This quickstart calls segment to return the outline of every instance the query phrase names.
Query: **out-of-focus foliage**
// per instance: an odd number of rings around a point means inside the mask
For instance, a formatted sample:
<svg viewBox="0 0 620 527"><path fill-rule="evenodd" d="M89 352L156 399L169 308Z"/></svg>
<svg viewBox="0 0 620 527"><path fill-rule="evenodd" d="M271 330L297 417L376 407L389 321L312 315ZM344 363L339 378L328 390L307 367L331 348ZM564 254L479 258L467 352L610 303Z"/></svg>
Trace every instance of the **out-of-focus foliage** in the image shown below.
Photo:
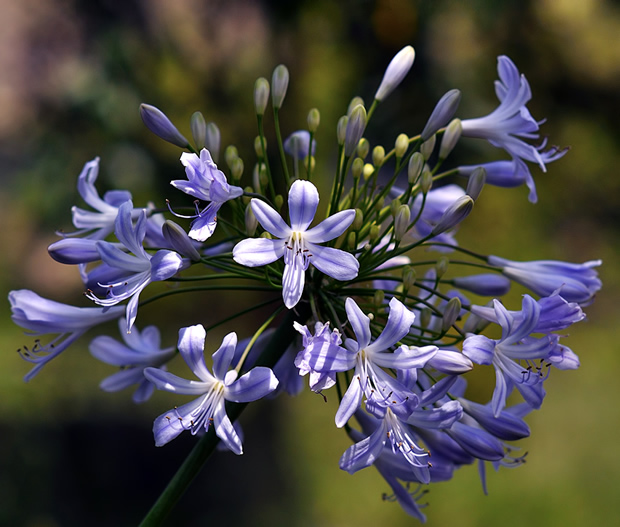
<svg viewBox="0 0 620 527"><path fill-rule="evenodd" d="M179 151L150 134L139 121L138 104L143 101L160 106L187 136L190 114L199 109L221 128L223 147L234 142L249 168L253 163L252 89L257 76L269 77L276 64L287 64L292 82L281 115L284 133L302 128L310 107L321 109L318 149L333 147L336 122L354 94L370 100L393 53L408 43L416 47L416 63L403 85L380 106L368 133L381 129L382 137L420 131L435 101L448 89L459 88L463 94L459 117L481 116L496 105L493 85L496 55L507 54L526 75L533 89L532 114L549 120L543 129L552 142L572 149L545 174L534 168L540 203L532 207L524 189L485 188L474 216L460 230L469 247L515 259L556 258L578 262L602 257L603 293L588 311L591 321L578 325L569 345L581 356L582 369L548 381L553 384L544 414L529 417L533 437L527 441L528 461L522 468L489 475L490 497L483 497L474 469L463 470L452 483L436 486L430 496L429 525L575 526L584 524L615 525L617 514L612 508L620 481L618 384L615 379L620 363L613 334L617 318L620 179L614 174L620 163L620 7L611 0L444 0L309 1L137 0L122 2L74 0L0 0L0 201L3 225L0 230L2 291L27 287L61 301L78 299L82 285L74 270L51 261L45 252L55 229L71 229L69 210L78 198L74 183L83 163L98 155L102 158L101 188L128 188L138 201L175 195L168 182L181 174ZM160 393L145 407L129 406L129 394L101 394L96 385L111 370L88 356L86 345L73 347L27 386L20 380L28 368L14 352L23 338L10 323L7 303L2 306L0 385L0 524L37 526L100 525L136 525L192 445L191 436L159 450L152 445L151 420L167 404ZM370 468L352 477L338 470L337 461L349 442L333 425L334 404L306 394L297 399L262 404L250 418L247 453L239 459L224 454L202 473L169 525L335 525L413 524L397 505L380 501L380 479ZM474 140L458 150L464 164L478 158ZM196 298L197 306L208 318L213 301ZM172 316L146 307L145 314L152 319ZM218 299L224 309L234 309L234 298ZM318 166L316 173L331 178L330 166Z"/></svg>

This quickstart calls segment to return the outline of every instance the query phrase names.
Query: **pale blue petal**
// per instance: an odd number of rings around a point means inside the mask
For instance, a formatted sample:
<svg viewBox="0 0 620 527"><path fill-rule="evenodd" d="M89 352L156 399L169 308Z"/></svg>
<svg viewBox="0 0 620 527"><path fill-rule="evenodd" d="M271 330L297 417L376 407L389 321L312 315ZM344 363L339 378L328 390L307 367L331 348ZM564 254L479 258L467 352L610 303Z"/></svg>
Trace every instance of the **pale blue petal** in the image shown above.
<svg viewBox="0 0 620 527"><path fill-rule="evenodd" d="M438 349L436 346L410 347L403 345L393 352L386 353L382 352L377 352L372 354L372 362L384 368L399 369L410 369L423 368L430 359L436 354Z"/></svg>
<svg viewBox="0 0 620 527"><path fill-rule="evenodd" d="M206 332L203 326L199 324L197 325L181 328L179 332L178 348L182 357L197 377L206 382L214 382L215 380L213 376L209 371L206 366L204 358L204 344L206 336Z"/></svg>
<svg viewBox="0 0 620 527"><path fill-rule="evenodd" d="M376 352L385 350L390 348L408 334L416 315L395 298L392 298L389 304L390 310L387 323L381 334L368 348L369 352L375 351Z"/></svg>
<svg viewBox="0 0 620 527"><path fill-rule="evenodd" d="M128 272L137 273L145 271L150 268L150 263L148 259L141 258L127 253L120 249L117 245L103 241L99 241L95 244L98 250L102 261L111 267L124 270Z"/></svg>
<svg viewBox="0 0 620 527"><path fill-rule="evenodd" d="M329 247L324 247L307 242L306 246L311 253L310 261L315 267L325 274L341 281L354 279L358 274L359 268L359 261L351 254L342 250Z"/></svg>
<svg viewBox="0 0 620 527"><path fill-rule="evenodd" d="M182 256L175 252L166 250L160 250L151 258L151 281L163 281L173 276L181 269L183 261Z"/></svg>
<svg viewBox="0 0 620 527"><path fill-rule="evenodd" d="M272 392L277 388L279 381L270 369L265 367L255 367L234 382L225 388L225 399L239 403L244 403L257 400L267 395Z"/></svg>
<svg viewBox="0 0 620 527"><path fill-rule="evenodd" d="M293 258L293 263L289 265L285 265L282 282L283 288L283 298L285 306L289 309L292 309L299 301L302 295L305 282L305 270L299 258Z"/></svg>
<svg viewBox="0 0 620 527"><path fill-rule="evenodd" d="M144 369L144 376L160 390L187 395L200 395L209 391L213 383L183 379L169 372L156 368L149 367Z"/></svg>
<svg viewBox="0 0 620 527"><path fill-rule="evenodd" d="M463 343L463 354L475 363L483 365L488 365L492 363L496 342L482 335L470 335Z"/></svg>
<svg viewBox="0 0 620 527"><path fill-rule="evenodd" d="M327 218L317 225L304 233L304 239L309 242L314 243L322 243L336 238L345 232L355 219L355 210L349 209L337 213Z"/></svg>
<svg viewBox="0 0 620 527"><path fill-rule="evenodd" d="M379 426L372 434L361 441L353 445L346 450L339 461L340 468L352 474L359 470L367 467L371 465L378 459L382 452L386 443L387 435L384 426Z"/></svg>
<svg viewBox="0 0 620 527"><path fill-rule="evenodd" d="M370 342L371 337L370 326L370 320L368 316L364 314L355 301L351 298L347 298L345 304L346 313L357 340L360 349L366 348Z"/></svg>
<svg viewBox="0 0 620 527"><path fill-rule="evenodd" d="M288 197L289 211L289 215L291 223L291 230L305 232L309 226L313 221L319 201L319 196L317 188L310 181L296 180L291 186Z"/></svg>
<svg viewBox="0 0 620 527"><path fill-rule="evenodd" d="M183 426L183 422L191 422L191 417L203 404L205 397L200 397L178 408L172 409L162 414L154 420L153 430L156 446L160 447L166 444L178 436L182 432L187 429Z"/></svg>
<svg viewBox="0 0 620 527"><path fill-rule="evenodd" d="M223 401L214 408L213 416L216 434L229 449L237 455L241 455L243 452L242 443L235 429L226 413Z"/></svg>
<svg viewBox="0 0 620 527"><path fill-rule="evenodd" d="M450 401L437 408L431 408L427 410L420 409L413 412L406 421L409 424L423 428L440 429L449 428L463 416L463 409L458 401Z"/></svg>
<svg viewBox="0 0 620 527"><path fill-rule="evenodd" d="M362 389L360 377L356 370L356 375L352 378L350 385L345 393L335 416L335 423L338 428L340 428L344 426L359 407L361 402L363 392Z"/></svg>
<svg viewBox="0 0 620 527"><path fill-rule="evenodd" d="M277 260L283 256L286 241L278 239L253 238L240 241L233 249L233 258L236 263L250 267L263 266L271 263Z"/></svg>
<svg viewBox="0 0 620 527"><path fill-rule="evenodd" d="M219 349L212 354L213 362L213 374L218 380L223 381L228 370L230 369L232 360L237 346L237 336L235 332L232 332L225 336Z"/></svg>
<svg viewBox="0 0 620 527"><path fill-rule="evenodd" d="M103 380L99 386L101 390L108 392L114 392L122 390L139 382L145 379L144 377L142 368L130 368L121 370Z"/></svg>
<svg viewBox="0 0 620 527"><path fill-rule="evenodd" d="M288 238L291 232L291 229L283 220L279 213L266 203L263 201L255 198L251 200L251 205L252 211L258 221L265 230L277 238Z"/></svg>

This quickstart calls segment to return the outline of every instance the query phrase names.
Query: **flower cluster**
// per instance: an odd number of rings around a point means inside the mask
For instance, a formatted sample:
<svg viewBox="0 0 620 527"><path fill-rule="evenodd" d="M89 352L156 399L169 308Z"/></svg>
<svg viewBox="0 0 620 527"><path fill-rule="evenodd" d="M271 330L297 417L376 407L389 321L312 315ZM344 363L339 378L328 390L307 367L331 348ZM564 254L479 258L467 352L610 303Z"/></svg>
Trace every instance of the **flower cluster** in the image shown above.
<svg viewBox="0 0 620 527"><path fill-rule="evenodd" d="M186 150L179 156L186 178L173 175L174 201L135 207L128 190L113 190L101 198L95 186L100 159L87 162L78 178L78 191L91 210L73 207L73 231L48 247L55 261L78 267L89 306L77 307L42 298L32 291L19 290L9 293L14 322L37 337L33 346L21 348L21 357L34 364L27 381L84 334L106 322L117 320L122 340L101 333L90 340L92 356L120 369L102 381L100 388L112 392L134 386L133 402L144 402L156 389L194 398L159 415L152 426L156 445L163 446L187 430L240 455L243 451L241 427L237 419L247 403L280 393L297 394L305 377L314 393L335 392L339 403L333 422L353 440L340 459L340 468L352 474L371 465L377 468L405 512L424 522L420 501L423 485L450 479L457 468L478 462L486 493L485 465L516 466L524 461L512 443L531 434L523 418L545 402L545 382L553 370L577 369L580 359L565 344L565 330L585 317L583 310L602 286L596 271L600 259L579 264L556 261L514 261L495 255L481 255L459 246L457 230L471 212L485 185L512 187L528 185L530 202L538 199L528 162L543 170L567 151L538 142L540 124L525 106L532 96L528 82L508 57L498 57L497 109L482 118L455 118L462 93L452 89L440 99L419 135L398 134L391 149L363 137L379 105L403 80L414 63L415 51L408 45L392 59L369 107L357 96L335 126L338 145L334 173L328 177L316 172L318 109L309 110L307 130L294 131L283 142L278 118L290 81L286 66L276 67L271 84L263 77L256 82L254 100L259 133L254 143L257 158L250 177L244 181L244 163L234 146L226 147L220 167L220 131L197 111L191 118L192 145L160 109L144 104L140 109L144 124L159 137ZM136 325L141 304L157 301L166 314L166 298L185 292L211 294L222 290L235 293L236 313L232 316L210 310L193 312L203 323L177 328ZM444 167L462 137L484 140L505 151L511 159L481 160L477 165ZM464 374L478 367L496 373L492 398L485 405L468 399ZM277 164L267 152L263 117L271 95L277 143ZM232 327L216 351L207 351L207 331L225 323ZM166 370L178 354L197 378L185 379ZM264 321L249 331L237 319L251 312ZM521 306L507 295L513 283L522 290ZM262 293L265 301L245 299L244 290ZM164 215L192 220L185 228ZM330 194L321 201L318 190L331 183ZM162 340L173 338L177 346L162 347ZM176 212L189 205L194 215ZM237 332L248 338L238 344Z"/></svg>

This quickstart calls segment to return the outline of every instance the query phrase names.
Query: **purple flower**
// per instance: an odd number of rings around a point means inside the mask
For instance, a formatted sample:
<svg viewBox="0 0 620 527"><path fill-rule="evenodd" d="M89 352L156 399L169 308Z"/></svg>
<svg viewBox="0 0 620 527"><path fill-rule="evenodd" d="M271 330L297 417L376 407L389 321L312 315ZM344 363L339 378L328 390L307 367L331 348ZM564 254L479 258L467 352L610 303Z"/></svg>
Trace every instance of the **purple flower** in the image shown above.
<svg viewBox="0 0 620 527"><path fill-rule="evenodd" d="M200 157L192 153L182 153L181 162L185 167L188 180L171 180L171 185L189 195L201 200L211 202L201 211L197 211L191 226L189 237L199 241L204 241L212 235L216 227L217 213L221 207L226 201L240 197L243 193L243 188L229 185L223 172L217 168L208 150L203 148L200 153Z"/></svg>
<svg viewBox="0 0 620 527"><path fill-rule="evenodd" d="M291 226L289 227L275 210L261 200L252 199L251 204L252 210L258 221L275 239L259 238L242 240L233 248L233 259L239 264L251 267L267 265L284 256L285 266L283 276L283 297L286 307L291 309L298 303L302 295L305 282L305 272L311 263L321 272L338 280L350 280L357 276L360 264L353 255L342 250L318 245L338 237L350 226L355 217L355 211L351 209L341 211L331 216L309 230L308 228L314 218L319 201L319 194L312 182L296 180L290 188L288 199Z"/></svg>
<svg viewBox="0 0 620 527"><path fill-rule="evenodd" d="M531 99L531 92L529 84L525 77L521 75L512 61L507 56L499 56L498 61L498 74L500 80L495 82L495 90L500 103L494 111L485 117L462 120L462 136L486 139L493 145L506 150L512 157L538 163L542 170L546 171L545 164L556 160L563 156L566 151L553 147L545 152L546 141L537 147L525 142L524 139L539 139L539 123L531 115L525 104Z"/></svg>
<svg viewBox="0 0 620 527"><path fill-rule="evenodd" d="M91 354L96 358L108 364L119 366L121 370L103 380L100 384L101 389L108 392L116 392L135 384L139 385L133 395L134 403L142 403L149 399L154 390L154 385L144 377L143 370L147 367L161 367L175 355L175 347L160 349L161 341L159 329L154 326L148 326L141 332L135 329L130 334L123 330L123 322L119 320L123 343L106 335L97 337L91 341L89 348Z"/></svg>
<svg viewBox="0 0 620 527"><path fill-rule="evenodd" d="M496 385L492 399L492 408L495 416L499 416L506 403L506 399L515 385L531 408L539 408L544 397L542 366L537 366L532 362L537 359L546 359L555 345L554 339L547 335L537 338L529 336L536 331L540 314L540 307L531 296L525 295L523 299L522 310L518 317L511 315L498 300L494 300L495 315L502 329L502 337L497 341L481 335L471 335L463 342L463 354L478 364L493 364L496 374ZM524 366L514 361L523 361Z"/></svg>
<svg viewBox="0 0 620 527"><path fill-rule="evenodd" d="M120 208L115 224L115 234L124 247L133 254L128 254L112 243L101 241L96 244L104 264L94 270L97 274L99 285L107 289L107 297L103 299L98 298L93 291L87 291L86 296L98 304L107 307L115 305L126 299L130 299L126 307L127 330L129 332L136 318L140 293L150 282L166 280L182 269L185 263L180 255L173 251L161 250L153 255L146 252L142 245L146 229L146 212L141 213L134 228L131 218L132 202L125 202Z"/></svg>
<svg viewBox="0 0 620 527"><path fill-rule="evenodd" d="M489 256L486 261L491 265L501 268L503 274L514 281L523 285L539 296L544 297L550 296L556 292L569 302L575 302L583 306L591 303L596 292L601 288L602 284L597 272L593 268L602 264L602 260L594 260L579 264L550 260L523 262L512 261L495 256Z"/></svg>
<svg viewBox="0 0 620 527"><path fill-rule="evenodd" d="M310 149L310 132L306 130L300 130L293 133L284 141L283 145L284 151L294 158L303 160L309 155L314 155L316 148L316 140L312 140L312 149Z"/></svg>
<svg viewBox="0 0 620 527"><path fill-rule="evenodd" d="M77 307L64 304L43 298L29 290L18 290L9 292L9 301L11 305L13 322L35 335L54 334L58 335L48 343L42 346L37 338L33 348L29 349L25 348L19 350L22 357L36 366L25 376L24 380L28 381L36 375L44 365L57 356L76 340L94 326L122 316L123 307L114 307L110 309L87 307Z"/></svg>
<svg viewBox="0 0 620 527"><path fill-rule="evenodd" d="M213 355L213 374L207 368L204 358L204 344L207 333L201 324L180 329L178 348L182 357L193 372L200 380L187 380L165 371L155 368L146 368L143 375L159 389L175 393L200 396L194 401L168 411L155 419L153 428L156 446L162 446L176 437L184 430L190 430L193 435L202 429L208 430L212 423L216 434L229 449L238 455L243 453L241 439L226 413L225 401L244 403L258 400L277 389L278 381L272 371L265 367L256 367L239 378L237 370L230 370L237 343L237 335L233 332L225 336L220 347Z"/></svg>

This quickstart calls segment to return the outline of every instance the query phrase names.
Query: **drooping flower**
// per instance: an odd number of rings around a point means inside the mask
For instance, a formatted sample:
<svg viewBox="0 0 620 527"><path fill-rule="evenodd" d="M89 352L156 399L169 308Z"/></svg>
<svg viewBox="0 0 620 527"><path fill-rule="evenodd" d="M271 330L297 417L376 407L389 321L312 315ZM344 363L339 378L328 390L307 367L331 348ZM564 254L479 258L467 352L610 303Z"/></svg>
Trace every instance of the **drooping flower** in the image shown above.
<svg viewBox="0 0 620 527"><path fill-rule="evenodd" d="M108 309L96 307L76 307L43 298L29 290L18 290L9 292L9 301L11 305L13 322L35 335L57 334L49 343L42 345L37 338L33 347L29 349L25 347L19 350L22 357L36 366L24 377L25 382L32 379L41 369L47 363L66 349L76 340L94 326L122 316L123 308L119 306Z"/></svg>
<svg viewBox="0 0 620 527"><path fill-rule="evenodd" d="M142 403L149 399L155 389L154 385L145 378L143 372L146 367L163 367L175 354L175 347L161 349L161 343L160 332L156 326L145 327L141 332L134 328L131 333L124 332L123 321L119 319L120 332L124 343L106 335L99 336L92 340L89 347L90 353L96 358L108 364L119 366L121 370L103 380L100 384L101 389L108 392L114 392L122 390L134 384L138 385L132 398L135 403Z"/></svg>
<svg viewBox="0 0 620 527"><path fill-rule="evenodd" d="M238 455L243 453L241 439L226 413L225 401L244 403L257 400L274 391L278 385L278 381L272 371L265 367L255 367L239 378L237 370L230 370L237 344L237 335L233 332L224 337L221 346L213 355L213 374L207 368L204 358L204 346L206 331L201 324L180 329L178 347L182 357L193 372L200 380L187 380L165 371L155 368L145 368L144 373L145 377L161 390L188 395L199 395L197 399L182 406L169 410L155 419L153 428L156 446L162 446L176 437L185 430L190 430L193 435L202 430L208 430L212 424L215 428L215 433L229 449Z"/></svg>
<svg viewBox="0 0 620 527"><path fill-rule="evenodd" d="M536 294L542 297L548 297L556 292L569 302L575 302L583 306L591 303L596 292L602 287L597 271L592 268L602 265L602 260L594 260L579 264L560 261L546 260L523 262L513 261L495 256L489 256L486 261L491 265L501 268L504 275L529 289Z"/></svg>
<svg viewBox="0 0 620 527"><path fill-rule="evenodd" d="M259 199L252 199L251 204L252 210L258 221L275 239L259 238L242 240L233 248L233 259L239 264L251 267L267 265L284 256L285 267L283 277L283 297L286 307L292 309L299 301L303 292L305 281L305 272L311 263L321 272L338 280L350 280L357 276L360 264L353 255L339 249L318 245L338 237L350 226L355 217L355 211L351 209L341 211L327 218L313 228L308 229L314 218L319 201L319 195L315 186L309 181L296 180L292 185L288 196L290 228L274 209Z"/></svg>
<svg viewBox="0 0 620 527"><path fill-rule="evenodd" d="M506 151L514 158L518 158L539 164L542 170L546 171L545 164L561 158L566 152L555 147L545 151L546 141L538 146L534 146L524 141L524 139L539 139L539 123L531 115L525 104L531 99L531 92L529 84L524 75L520 74L514 63L507 56L499 56L498 61L498 70L499 80L495 82L495 92L501 104L491 113L484 117L462 120L462 136L467 137L487 139L491 144Z"/></svg>
<svg viewBox="0 0 620 527"><path fill-rule="evenodd" d="M185 167L188 180L171 180L171 185L189 195L201 200L211 202L203 209L197 211L191 226L189 236L198 241L204 241L212 235L215 229L217 221L217 214L222 205L227 201L239 197L243 194L243 189L237 186L229 185L224 174L213 161L210 152L203 148L200 152L200 157L192 153L182 153L181 162Z"/></svg>
<svg viewBox="0 0 620 527"><path fill-rule="evenodd" d="M181 270L185 263L182 257L176 252L165 250L158 251L153 255L146 252L142 244L145 235L146 225L146 212L140 215L134 228L131 217L132 203L129 201L120 206L115 225L115 235L123 245L131 254L126 253L115 244L103 241L98 242L97 245L103 264L94 270L100 286L107 290L107 297L102 299L96 296L93 291L87 291L86 296L98 304L107 307L115 305L124 300L129 299L126 310L127 330L129 332L136 318L140 293L150 282L166 280Z"/></svg>

